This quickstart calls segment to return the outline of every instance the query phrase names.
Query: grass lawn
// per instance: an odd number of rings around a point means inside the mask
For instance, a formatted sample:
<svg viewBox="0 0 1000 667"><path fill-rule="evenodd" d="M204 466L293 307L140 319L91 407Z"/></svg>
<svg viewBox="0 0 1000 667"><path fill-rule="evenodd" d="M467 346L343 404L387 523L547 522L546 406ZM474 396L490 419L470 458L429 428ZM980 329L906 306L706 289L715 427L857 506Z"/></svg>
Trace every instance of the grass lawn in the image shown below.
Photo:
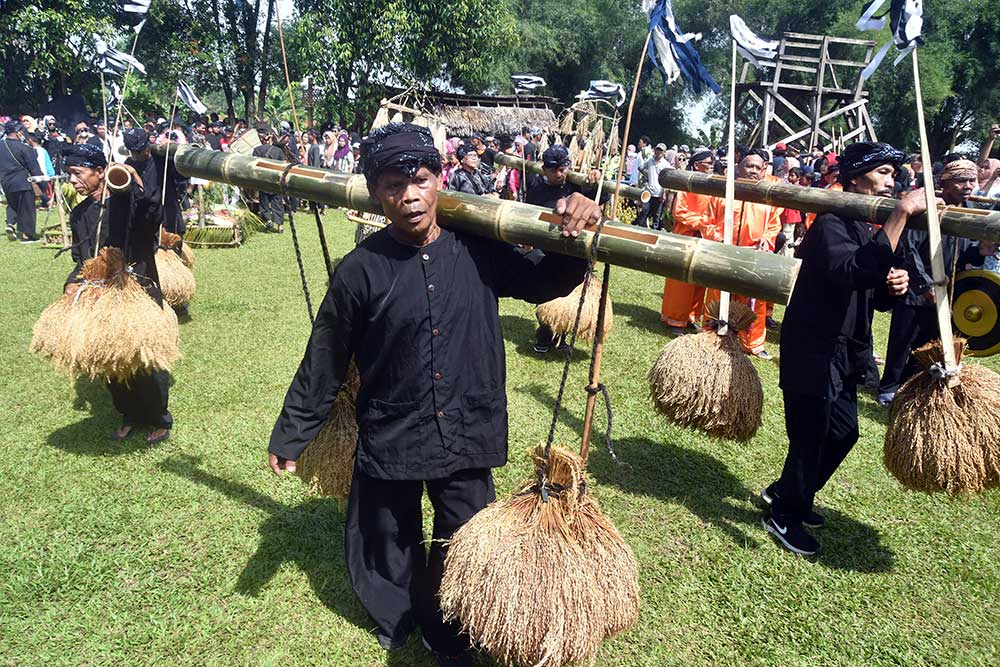
<svg viewBox="0 0 1000 667"><path fill-rule="evenodd" d="M197 250L198 294L181 329L182 360L176 365L170 405L177 423L170 442L151 448L138 437L119 444L107 439L119 422L103 386L67 379L27 351L33 322L58 293L71 264L67 254L53 261L53 251L0 241L0 567L0 665L226 665L425 666L433 663L417 640L390 656L380 649L346 578L342 546L343 519L335 502L310 496L297 477L275 478L264 466L267 438L310 331L290 236L256 235L244 249ZM904 491L881 466L881 444L886 414L866 396L861 399L861 441L817 501L829 524L819 533L824 552L813 562L782 552L762 529L752 496L780 471L786 444L776 362L755 361L766 387L764 426L750 444L734 445L665 424L648 403L646 373L666 339L658 318L662 279L620 268L613 273L615 324L604 353L603 379L614 401L617 467L601 447L602 417L591 461L592 492L632 546L641 564L641 616L635 628L601 647L597 663L610 666L1000 666L1000 493L959 500ZM500 304L508 357L511 462L496 472L498 493L505 493L530 473L523 451L545 437L562 366L557 357L532 354L533 308L519 301ZM578 444L588 353L577 352L558 440ZM325 290L325 275L314 223L298 218L314 305ZM327 234L337 259L353 248L353 227L338 213L327 213ZM887 319L878 320L878 344L884 347Z"/></svg>

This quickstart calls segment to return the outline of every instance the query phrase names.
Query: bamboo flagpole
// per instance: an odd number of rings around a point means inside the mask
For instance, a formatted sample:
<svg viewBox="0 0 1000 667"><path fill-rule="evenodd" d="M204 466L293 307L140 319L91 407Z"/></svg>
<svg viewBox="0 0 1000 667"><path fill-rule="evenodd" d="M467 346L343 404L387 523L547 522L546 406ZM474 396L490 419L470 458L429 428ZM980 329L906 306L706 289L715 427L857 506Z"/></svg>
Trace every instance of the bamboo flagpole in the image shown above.
<svg viewBox="0 0 1000 667"><path fill-rule="evenodd" d="M946 369L948 387L954 387L960 384L957 357L953 339L951 311L947 287L947 276L944 264L942 239L936 199L932 184L925 184L928 241L931 254L931 270L936 312ZM921 157L924 165L930 165L931 161L925 121L917 52L918 48L913 48L911 52L915 90L917 118L921 147Z"/></svg>
<svg viewBox="0 0 1000 667"><path fill-rule="evenodd" d="M614 196L612 202L613 217L617 216L619 196L624 166L625 162L624 158L628 144L634 107L642 71L652 35L652 30L648 30L639 61L635 76L629 104L627 111L626 122L622 144L622 155L616 177L616 183Z"/></svg>
<svg viewBox="0 0 1000 667"><path fill-rule="evenodd" d="M737 48L735 39L731 39L731 78L728 133L727 142L727 166L724 217L724 236L723 243L727 245L733 245L734 200L735 202L735 104L736 84ZM722 336L728 334L728 325L730 305L730 293L723 290L720 294L718 335Z"/></svg>

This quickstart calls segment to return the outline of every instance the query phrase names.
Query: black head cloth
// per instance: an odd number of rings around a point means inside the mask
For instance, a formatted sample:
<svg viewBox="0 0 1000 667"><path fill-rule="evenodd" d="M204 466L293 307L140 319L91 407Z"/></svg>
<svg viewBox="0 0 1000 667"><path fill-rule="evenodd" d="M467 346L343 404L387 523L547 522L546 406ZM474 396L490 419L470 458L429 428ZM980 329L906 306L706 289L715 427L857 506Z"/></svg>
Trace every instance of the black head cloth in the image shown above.
<svg viewBox="0 0 1000 667"><path fill-rule="evenodd" d="M373 190L380 175L388 169L399 171L411 177L424 165L437 175L441 170L441 156L434 143L433 136L428 128L408 123L393 122L375 130L361 141L361 152L362 169L370 191Z"/></svg>
<svg viewBox="0 0 1000 667"><path fill-rule="evenodd" d="M542 156L543 168L554 169L566 166L571 164L568 151L564 146L558 144L552 146L545 150Z"/></svg>
<svg viewBox="0 0 1000 667"><path fill-rule="evenodd" d="M63 152L63 163L67 167L107 168L107 160L101 147L93 144L77 144L66 148Z"/></svg>
<svg viewBox="0 0 1000 667"><path fill-rule="evenodd" d="M889 144L881 142L856 142L846 147L839 158L839 165L840 169L838 177L841 185L847 186L852 178L868 172L882 165L891 164L897 169L901 168L906 158L905 153Z"/></svg>
<svg viewBox="0 0 1000 667"><path fill-rule="evenodd" d="M123 136L123 142L126 148L132 152L141 152L150 145L149 136L145 129L141 128L132 128L125 130Z"/></svg>
<svg viewBox="0 0 1000 667"><path fill-rule="evenodd" d="M697 163L712 157L714 165L714 154L709 150L706 149L697 151L688 159L688 170L694 170L694 165Z"/></svg>

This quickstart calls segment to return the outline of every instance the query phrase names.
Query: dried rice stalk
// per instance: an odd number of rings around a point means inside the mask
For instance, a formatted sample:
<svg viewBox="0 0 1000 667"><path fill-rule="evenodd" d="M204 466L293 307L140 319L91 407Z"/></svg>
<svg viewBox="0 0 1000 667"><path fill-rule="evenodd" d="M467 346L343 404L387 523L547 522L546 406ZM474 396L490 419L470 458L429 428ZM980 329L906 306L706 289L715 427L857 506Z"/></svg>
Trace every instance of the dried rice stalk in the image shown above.
<svg viewBox="0 0 1000 667"><path fill-rule="evenodd" d="M505 663L517 667L556 667L591 664L601 641L633 625L638 615L638 568L633 553L587 492L582 458L567 449L553 447L548 478L549 498L543 503L537 483L529 482L513 495L490 504L455 533L449 547L439 599L446 618L459 620L475 644ZM544 445L533 450L536 470L544 469Z"/></svg>
<svg viewBox="0 0 1000 667"><path fill-rule="evenodd" d="M564 114L559 125L559 132L563 135L567 135L574 132L575 120L575 113L572 109L568 109Z"/></svg>
<svg viewBox="0 0 1000 667"><path fill-rule="evenodd" d="M180 259L185 266L192 270L195 265L195 256L190 245L184 242L181 247Z"/></svg>
<svg viewBox="0 0 1000 667"><path fill-rule="evenodd" d="M757 371L743 352L738 337L738 332L749 327L756 316L745 304L734 301L730 303L729 331L721 336L713 329L696 334L677 337L665 345L649 373L650 392L655 408L671 422L679 425L697 428L711 435L738 441L747 441L753 437L762 423L763 390ZM718 303L710 305L712 317L718 317Z"/></svg>
<svg viewBox="0 0 1000 667"><path fill-rule="evenodd" d="M99 257L86 261L81 274L85 281L78 293L61 297L59 301L46 309L36 326L30 349L50 359L55 366L72 377L83 376L105 380L126 381L137 373L156 369L169 370L170 366L179 356L177 317L169 307L160 307L145 291L133 275L125 271L121 253L117 248L102 248Z"/></svg>
<svg viewBox="0 0 1000 667"><path fill-rule="evenodd" d="M577 164L577 158L580 153L579 141L576 135L574 135L570 142L569 146L567 148L568 156L572 164Z"/></svg>
<svg viewBox="0 0 1000 667"><path fill-rule="evenodd" d="M356 399L360 381L356 366L352 361L343 385L336 398L327 420L319 433L298 459L296 473L309 485L310 490L320 495L337 499L339 504L345 503L349 495L353 471L358 432L356 417Z"/></svg>
<svg viewBox="0 0 1000 667"><path fill-rule="evenodd" d="M195 257L190 247L182 242L182 236L167 231L163 229L160 235L160 244L161 248L179 251L179 256L183 264L191 270L195 263Z"/></svg>
<svg viewBox="0 0 1000 667"><path fill-rule="evenodd" d="M390 121L388 109L384 106L380 106L375 118L369 131L371 131L388 124Z"/></svg>
<svg viewBox="0 0 1000 667"><path fill-rule="evenodd" d="M557 336L570 333L574 325L583 285L581 284L568 295L540 304L536 308L536 316L541 323L548 325ZM578 337L587 341L593 340L596 330L602 285L600 280L593 275L589 281L587 294L581 314ZM603 329L605 339L613 326L613 308L609 294Z"/></svg>
<svg viewBox="0 0 1000 667"><path fill-rule="evenodd" d="M884 462L888 470L908 489L929 492L942 491L952 494L969 494L1000 485L1000 376L983 366L963 364L959 375L961 383L953 389L933 376L929 369L945 361L939 339L913 352L925 370L906 381L899 390L891 405L884 447ZM956 356L960 364L966 340L955 338Z"/></svg>
<svg viewBox="0 0 1000 667"><path fill-rule="evenodd" d="M590 139L590 144L593 148L592 149L595 153L599 151L603 145L606 137L603 122L599 119L598 119Z"/></svg>
<svg viewBox="0 0 1000 667"><path fill-rule="evenodd" d="M156 266L159 277L159 285L165 301L172 306L179 306L187 303L194 298L196 290L196 283L192 272L181 260L173 250L158 249L155 255Z"/></svg>

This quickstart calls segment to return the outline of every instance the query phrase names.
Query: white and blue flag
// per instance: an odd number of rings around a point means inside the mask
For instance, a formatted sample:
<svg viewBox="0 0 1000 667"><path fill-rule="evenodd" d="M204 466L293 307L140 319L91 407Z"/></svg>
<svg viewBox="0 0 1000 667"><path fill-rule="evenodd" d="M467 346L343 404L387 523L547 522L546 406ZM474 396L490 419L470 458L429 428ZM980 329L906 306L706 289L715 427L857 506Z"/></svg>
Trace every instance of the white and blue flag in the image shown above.
<svg viewBox="0 0 1000 667"><path fill-rule="evenodd" d="M682 33L676 24L671 0L643 0L643 8L648 18L648 27L651 33L648 51L648 57L660 71L666 85L675 82L681 75L690 82L695 93L701 93L706 87L716 93L720 93L720 88L704 66L693 44L702 38L701 33Z"/></svg>
<svg viewBox="0 0 1000 667"><path fill-rule="evenodd" d="M762 61L774 61L777 57L777 50L781 44L777 41L761 38L751 31L742 18L733 13L730 17L731 34L738 52L758 69L762 68Z"/></svg>
<svg viewBox="0 0 1000 667"><path fill-rule="evenodd" d="M889 23L893 38L884 44L861 74L862 79L867 80L879 66L888 52L890 45L894 44L900 52L894 61L894 66L900 62L918 45L924 43L921 35L923 19L922 0L892 0L888 11L876 17L876 13L884 4L886 0L874 0L866 8L855 25L860 31L881 30L886 26L886 15L889 14Z"/></svg>

